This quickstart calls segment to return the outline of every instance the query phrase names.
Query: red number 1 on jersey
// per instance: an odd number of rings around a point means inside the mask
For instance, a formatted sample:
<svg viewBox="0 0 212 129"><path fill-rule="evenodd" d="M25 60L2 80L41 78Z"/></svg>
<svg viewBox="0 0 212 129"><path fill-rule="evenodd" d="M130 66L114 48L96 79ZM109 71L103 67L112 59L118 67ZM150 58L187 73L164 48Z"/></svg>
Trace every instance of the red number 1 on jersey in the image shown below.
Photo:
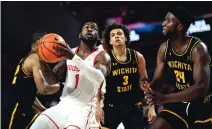
<svg viewBox="0 0 212 129"><path fill-rule="evenodd" d="M78 86L79 78L79 74L77 74L75 75L75 79L76 83L75 81L75 87L73 88L77 88Z"/></svg>

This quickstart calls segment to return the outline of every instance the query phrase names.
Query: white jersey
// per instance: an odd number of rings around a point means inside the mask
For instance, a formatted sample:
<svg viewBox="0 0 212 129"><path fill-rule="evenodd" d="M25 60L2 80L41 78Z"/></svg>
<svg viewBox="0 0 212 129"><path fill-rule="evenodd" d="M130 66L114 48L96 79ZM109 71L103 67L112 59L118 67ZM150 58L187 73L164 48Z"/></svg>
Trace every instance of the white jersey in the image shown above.
<svg viewBox="0 0 212 129"><path fill-rule="evenodd" d="M95 121L95 115L96 95L100 86L105 79L103 75L100 70L94 68L95 60L96 57L103 49L98 48L98 49L94 51L89 55L86 58L82 59L76 55L74 57L72 60L66 60L67 69L66 82L65 80L64 88L62 93L61 100L57 105L50 108L41 113L38 117L33 124L30 129L69 129L70 128L88 129L92 122ZM76 53L77 48L74 49ZM98 128L98 122L96 122L97 126Z"/></svg>
<svg viewBox="0 0 212 129"><path fill-rule="evenodd" d="M89 76L86 76L87 72L81 64L82 61L75 59L71 59L73 60L67 60L66 62L67 66L67 70L66 79L64 87L62 94L60 103L66 103L68 102L73 103L73 102L78 105L83 105L87 106L95 104L96 100L95 96L97 93L99 88L102 81L102 78L95 74L96 75L89 74ZM84 64L85 63L88 66L94 67L95 63L95 59L98 54L104 49L98 49L92 52L86 57L82 59ZM76 53L79 47L72 49L75 53ZM99 72L101 70L93 69L96 70Z"/></svg>

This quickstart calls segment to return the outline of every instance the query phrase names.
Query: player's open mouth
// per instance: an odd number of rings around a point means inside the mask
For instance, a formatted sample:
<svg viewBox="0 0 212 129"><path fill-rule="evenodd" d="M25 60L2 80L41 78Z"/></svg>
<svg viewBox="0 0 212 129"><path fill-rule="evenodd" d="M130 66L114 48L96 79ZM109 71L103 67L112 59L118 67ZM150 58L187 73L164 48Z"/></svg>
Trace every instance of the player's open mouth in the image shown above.
<svg viewBox="0 0 212 129"><path fill-rule="evenodd" d="M93 37L93 35L91 34L86 34L87 37Z"/></svg>
<svg viewBox="0 0 212 129"><path fill-rule="evenodd" d="M116 42L121 42L121 40L116 40Z"/></svg>

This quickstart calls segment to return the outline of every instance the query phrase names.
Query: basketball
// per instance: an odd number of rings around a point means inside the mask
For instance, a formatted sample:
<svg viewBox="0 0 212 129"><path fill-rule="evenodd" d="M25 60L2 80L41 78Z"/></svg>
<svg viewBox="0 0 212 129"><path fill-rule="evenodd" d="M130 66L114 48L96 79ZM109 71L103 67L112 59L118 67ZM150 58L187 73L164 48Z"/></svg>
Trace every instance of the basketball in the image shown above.
<svg viewBox="0 0 212 129"><path fill-rule="evenodd" d="M50 63L55 63L63 59L63 57L58 57L60 54L54 49L56 45L61 45L59 44L66 45L66 42L65 41L60 35L52 33L50 33L45 35L38 41L37 47L38 51L38 53L39 57L43 60Z"/></svg>

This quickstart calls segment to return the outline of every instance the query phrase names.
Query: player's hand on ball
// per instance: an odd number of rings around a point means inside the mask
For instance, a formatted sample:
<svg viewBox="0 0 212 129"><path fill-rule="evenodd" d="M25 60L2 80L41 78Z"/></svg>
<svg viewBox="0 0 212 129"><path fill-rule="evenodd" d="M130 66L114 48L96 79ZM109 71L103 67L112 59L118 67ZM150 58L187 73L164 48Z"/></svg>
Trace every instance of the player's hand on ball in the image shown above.
<svg viewBox="0 0 212 129"><path fill-rule="evenodd" d="M59 44L61 45L56 45L54 46L55 52L59 53L60 58L62 56L67 58L68 59L72 59L74 56L75 55L71 48L70 48L68 44L67 45Z"/></svg>

